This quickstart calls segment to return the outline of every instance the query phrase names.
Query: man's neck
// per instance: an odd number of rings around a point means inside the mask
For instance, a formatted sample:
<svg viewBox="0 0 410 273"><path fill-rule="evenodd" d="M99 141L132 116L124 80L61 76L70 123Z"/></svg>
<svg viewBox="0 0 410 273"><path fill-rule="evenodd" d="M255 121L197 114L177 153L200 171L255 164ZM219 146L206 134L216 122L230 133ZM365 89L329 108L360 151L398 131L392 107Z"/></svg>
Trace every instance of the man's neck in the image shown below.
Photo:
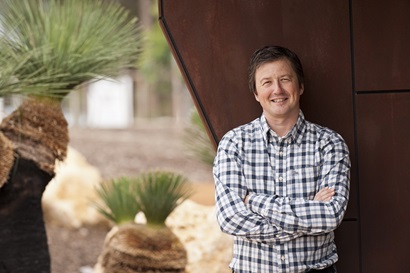
<svg viewBox="0 0 410 273"><path fill-rule="evenodd" d="M294 116L293 116L285 118L270 118L266 117L269 127L280 137L284 137L293 127L296 123L298 118L298 115Z"/></svg>

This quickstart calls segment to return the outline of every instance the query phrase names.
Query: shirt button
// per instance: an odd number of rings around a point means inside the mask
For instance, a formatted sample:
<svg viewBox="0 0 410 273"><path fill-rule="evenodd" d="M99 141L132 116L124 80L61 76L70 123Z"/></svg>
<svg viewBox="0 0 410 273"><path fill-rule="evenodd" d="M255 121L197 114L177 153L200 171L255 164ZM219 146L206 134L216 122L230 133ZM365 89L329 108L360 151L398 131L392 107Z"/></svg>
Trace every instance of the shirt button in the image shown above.
<svg viewBox="0 0 410 273"><path fill-rule="evenodd" d="M282 175L281 177L280 175L278 179L280 180L278 181L280 181L284 180L283 179Z"/></svg>
<svg viewBox="0 0 410 273"><path fill-rule="evenodd" d="M281 150L279 153L279 156L283 156L283 152Z"/></svg>
<svg viewBox="0 0 410 273"><path fill-rule="evenodd" d="M283 254L281 257L282 262L283 261L285 260L285 256Z"/></svg>

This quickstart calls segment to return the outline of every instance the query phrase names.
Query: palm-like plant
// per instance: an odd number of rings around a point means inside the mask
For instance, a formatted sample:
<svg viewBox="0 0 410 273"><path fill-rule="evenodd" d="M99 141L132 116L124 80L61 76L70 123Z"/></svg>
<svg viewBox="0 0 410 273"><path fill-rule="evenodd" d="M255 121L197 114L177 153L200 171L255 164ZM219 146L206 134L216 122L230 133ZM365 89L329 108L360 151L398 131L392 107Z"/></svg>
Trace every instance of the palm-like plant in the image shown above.
<svg viewBox="0 0 410 273"><path fill-rule="evenodd" d="M140 47L140 39L139 30L136 24L136 18L131 18L127 10L115 2L99 0L38 0L22 1L4 0L1 12L2 35L0 45L0 62L8 64L6 71L13 72L13 78L23 84L18 91L27 94L36 94L49 97L54 96L61 97L72 90L76 86L87 81L101 77L116 77L122 68L135 67Z"/></svg>
<svg viewBox="0 0 410 273"><path fill-rule="evenodd" d="M136 184L133 178L121 177L120 178L112 179L101 184L96 189L97 194L102 202L96 202L93 203L98 212L111 221L118 225L133 222L137 213L140 211L136 197Z"/></svg>
<svg viewBox="0 0 410 273"><path fill-rule="evenodd" d="M46 255L40 255L38 250L32 246L39 246L47 248L44 223L40 221L32 225L42 225L40 229L27 224L27 220L21 212L25 212L33 219L42 219L41 206L31 204L39 204L45 187L54 174L54 165L57 160L62 160L66 157L68 141L68 132L67 123L61 109L60 100L80 84L106 77L112 78L119 74L122 69L135 67L140 51L140 32L135 20L119 3L102 0L1 0L0 5L0 96L8 94L22 94L28 97L19 108L4 119L0 125L1 143L0 147L13 154L14 168L7 164L0 164L2 177L8 177L0 192L0 232L0 249L13 249L18 255L0 252L0 262L7 267L23 272L34 271L44 273L49 264L48 250ZM24 227L16 228L16 223L26 223ZM33 261L44 266L35 268ZM31 235L34 229L37 234Z"/></svg>
<svg viewBox="0 0 410 273"><path fill-rule="evenodd" d="M0 37L0 94L13 93L20 93L36 98L30 100L3 122L0 128L5 135L17 143L17 153L37 163L40 168L50 173L53 172L55 159L62 160L66 155L66 147L68 141L65 118L60 114L62 109L56 109L52 112L40 113L32 112L38 108L29 109L41 99L48 98L47 104L42 103L41 108L51 104L59 104L60 100L77 86L83 83L105 77L113 78L119 74L122 69L136 66L140 50L140 35L136 20L123 7L116 3L99 0L36 0L25 1L3 0L0 15L1 32ZM56 122L56 126L51 126L49 133L41 129L41 135L50 134L56 134L51 139L45 139L39 134L37 128L43 124L33 124L33 120L29 120L25 127L20 127L26 117L31 116L35 120L44 119L43 114L49 114ZM30 148L37 142L48 148L42 149L48 154L41 157L37 149L33 151L20 142L24 139L35 139L29 143ZM22 111L23 107L28 111Z"/></svg>
<svg viewBox="0 0 410 273"><path fill-rule="evenodd" d="M185 176L168 171L152 171L150 172L142 173L139 177L139 183L137 184L138 192L137 198L140 209L145 215L148 225L155 226L165 226L165 222L168 217L177 206L191 196L191 191L189 187L187 187Z"/></svg>
<svg viewBox="0 0 410 273"><path fill-rule="evenodd" d="M184 272L187 261L187 254L185 248L181 242L165 224L166 219L177 206L191 195L191 191L184 176L168 171L153 171L144 173L136 178L136 197L139 209L144 213L147 220L147 225L135 224L127 224L116 227L115 231L107 236L103 251L99 259L99 270L103 272L178 272Z"/></svg>

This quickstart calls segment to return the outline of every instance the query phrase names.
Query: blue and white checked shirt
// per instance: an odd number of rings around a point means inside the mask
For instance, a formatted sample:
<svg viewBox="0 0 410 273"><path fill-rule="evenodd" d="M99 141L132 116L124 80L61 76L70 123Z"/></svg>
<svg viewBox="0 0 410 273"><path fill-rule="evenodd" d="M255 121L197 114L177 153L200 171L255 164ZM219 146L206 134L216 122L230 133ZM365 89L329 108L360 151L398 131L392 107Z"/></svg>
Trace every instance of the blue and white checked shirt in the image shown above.
<svg viewBox="0 0 410 273"><path fill-rule="evenodd" d="M229 266L237 273L306 272L311 269L322 269L335 263L338 259L333 232L341 222L348 204L350 177L350 164L348 148L341 136L332 130L306 121L301 110L297 122L291 131L284 137L278 137L268 125L264 115L249 123L229 131L220 141L213 168L216 190L216 203L217 219L222 231L235 237L233 258ZM315 195L322 187L335 187L335 194L329 202L313 201ZM244 205L244 198L249 193L248 203Z"/></svg>

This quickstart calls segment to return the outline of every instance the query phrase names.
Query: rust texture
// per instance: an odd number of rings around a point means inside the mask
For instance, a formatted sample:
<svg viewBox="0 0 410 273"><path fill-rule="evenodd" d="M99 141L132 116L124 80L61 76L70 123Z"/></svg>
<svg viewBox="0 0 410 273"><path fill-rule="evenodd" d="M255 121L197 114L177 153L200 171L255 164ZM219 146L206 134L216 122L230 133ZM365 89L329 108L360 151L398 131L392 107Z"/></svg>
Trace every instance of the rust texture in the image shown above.
<svg viewBox="0 0 410 273"><path fill-rule="evenodd" d="M250 121L261 114L261 108L247 88L247 63L252 52L261 46L272 44L285 46L297 52L304 66L306 76L305 91L301 99L301 107L308 120L334 129L345 138L351 153L352 166L351 195L345 220L335 233L339 251L338 273L408 272L406 260L410 238L407 231L410 227L410 218L406 210L410 205L410 199L404 196L410 191L410 161L408 140L410 136L409 116L410 102L410 57L408 49L410 45L410 2L402 0L379 3L370 0L356 1L301 1L257 0L253 1L185 0L159 0L160 23L200 114L207 127L210 138L216 146L223 135L232 128Z"/></svg>

